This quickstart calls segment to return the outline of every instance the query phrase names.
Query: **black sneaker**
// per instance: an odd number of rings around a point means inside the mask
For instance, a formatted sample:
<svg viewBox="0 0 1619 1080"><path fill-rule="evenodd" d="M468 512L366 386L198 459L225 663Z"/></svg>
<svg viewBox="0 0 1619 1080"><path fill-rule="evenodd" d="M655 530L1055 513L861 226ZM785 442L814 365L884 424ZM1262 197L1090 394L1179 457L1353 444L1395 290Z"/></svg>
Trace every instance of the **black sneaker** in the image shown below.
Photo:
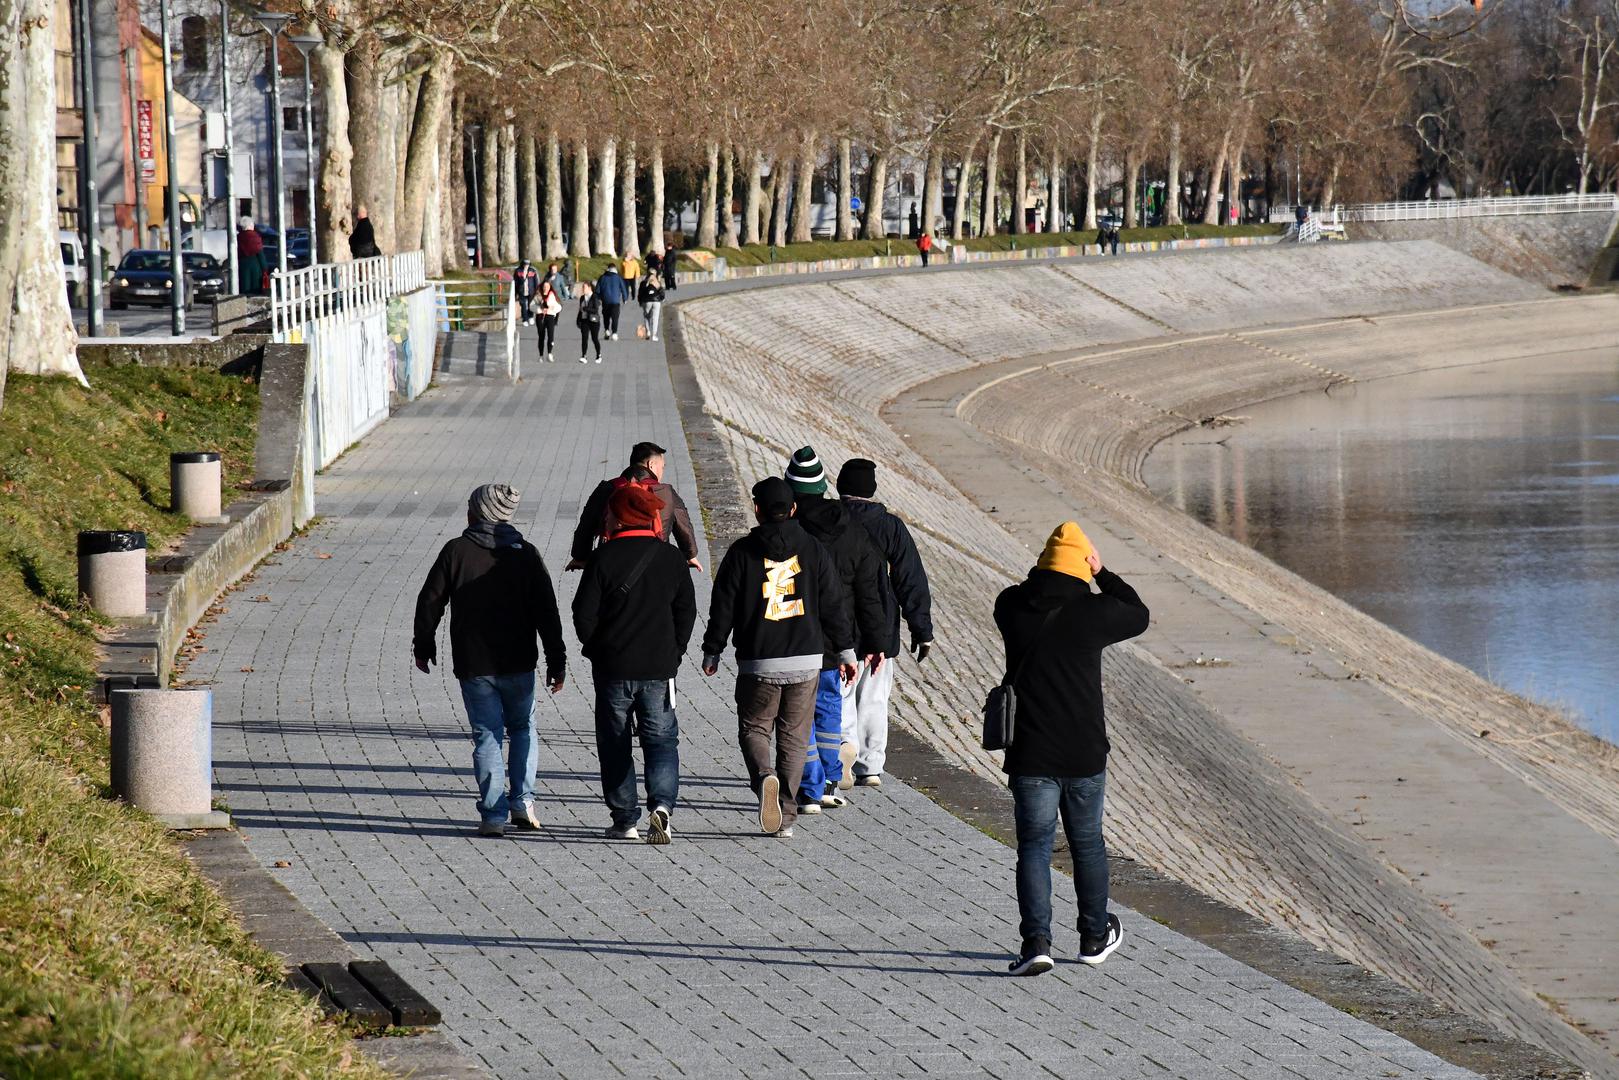
<svg viewBox="0 0 1619 1080"><path fill-rule="evenodd" d="M1102 964L1117 948L1122 940L1122 927L1117 916L1110 913L1107 917L1107 930L1105 938L1102 943L1092 946L1083 944L1078 959L1081 963L1094 966Z"/></svg>
<svg viewBox="0 0 1619 1080"><path fill-rule="evenodd" d="M1033 976L1050 971L1055 965L1049 954L1050 942L1043 938L1031 938L1024 941L1019 959L1010 964L1008 970L1012 976Z"/></svg>

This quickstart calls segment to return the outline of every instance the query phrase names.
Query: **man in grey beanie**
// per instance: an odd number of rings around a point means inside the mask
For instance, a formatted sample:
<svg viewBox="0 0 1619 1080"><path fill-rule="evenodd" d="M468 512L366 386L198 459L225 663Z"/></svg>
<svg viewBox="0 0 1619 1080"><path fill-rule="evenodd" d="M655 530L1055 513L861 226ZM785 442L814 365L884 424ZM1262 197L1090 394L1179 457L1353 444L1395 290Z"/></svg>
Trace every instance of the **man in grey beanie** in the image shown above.
<svg viewBox="0 0 1619 1080"><path fill-rule="evenodd" d="M511 524L521 494L506 484L485 484L469 496L467 529L442 548L419 594L415 614L413 655L417 668L426 673L437 659L436 631L447 605L451 608L450 638L454 675L460 683L473 737L481 836L504 836L508 817L518 828L539 829L534 803L537 757L532 715L539 641L544 647L547 687L553 695L563 687L566 663L560 616L548 572L536 548ZM502 740L510 738L509 758L502 762Z"/></svg>

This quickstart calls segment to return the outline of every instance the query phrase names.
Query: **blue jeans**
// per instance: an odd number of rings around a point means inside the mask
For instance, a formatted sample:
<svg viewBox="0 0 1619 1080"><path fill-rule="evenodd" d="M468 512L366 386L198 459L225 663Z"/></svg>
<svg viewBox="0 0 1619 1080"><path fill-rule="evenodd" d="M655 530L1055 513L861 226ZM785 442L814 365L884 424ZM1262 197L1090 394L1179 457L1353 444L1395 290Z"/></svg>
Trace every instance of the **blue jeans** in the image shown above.
<svg viewBox="0 0 1619 1080"><path fill-rule="evenodd" d="M537 748L532 719L536 680L534 671L517 674L482 676L461 680L461 690L470 721L474 745L473 764L479 791L479 810L485 823L505 823L512 807L533 800L537 765ZM510 735L510 750L507 762L502 761L502 735Z"/></svg>
<svg viewBox="0 0 1619 1080"><path fill-rule="evenodd" d="M647 809L661 808L674 811L679 786L678 723L673 707L670 680L597 680L595 706L596 733L603 796L616 826L632 826L640 819L636 797L636 779L631 736L638 735L645 761Z"/></svg>
<svg viewBox="0 0 1619 1080"><path fill-rule="evenodd" d="M1021 937L1051 940L1052 892L1050 864L1057 819L1060 811L1072 858L1082 947L1098 945L1106 938L1109 877L1106 853L1101 829L1106 771L1084 778L1025 776L1011 776L1018 855L1017 884Z"/></svg>
<svg viewBox="0 0 1619 1080"><path fill-rule="evenodd" d="M843 700L841 692L841 673L839 669L821 671L817 681L813 727L798 796L800 803L819 803L828 783L836 783L842 779L842 763L839 755L843 723Z"/></svg>

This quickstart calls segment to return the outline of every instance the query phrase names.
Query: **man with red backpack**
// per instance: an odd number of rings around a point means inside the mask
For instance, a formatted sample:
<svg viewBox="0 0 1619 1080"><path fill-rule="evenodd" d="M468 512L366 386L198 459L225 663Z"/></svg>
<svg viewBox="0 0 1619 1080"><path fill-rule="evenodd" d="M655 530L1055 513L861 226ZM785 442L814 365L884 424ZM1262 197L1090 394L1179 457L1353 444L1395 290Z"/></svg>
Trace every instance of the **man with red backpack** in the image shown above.
<svg viewBox="0 0 1619 1080"><path fill-rule="evenodd" d="M630 464L619 477L602 481L587 499L574 533L567 570L582 570L595 544L614 535L616 523L611 514L610 498L616 490L631 484L643 487L656 496L661 508L654 529L660 539L667 542L672 538L690 568L702 570L697 542L688 510L677 490L662 481L666 450L654 443L641 441L632 448Z"/></svg>

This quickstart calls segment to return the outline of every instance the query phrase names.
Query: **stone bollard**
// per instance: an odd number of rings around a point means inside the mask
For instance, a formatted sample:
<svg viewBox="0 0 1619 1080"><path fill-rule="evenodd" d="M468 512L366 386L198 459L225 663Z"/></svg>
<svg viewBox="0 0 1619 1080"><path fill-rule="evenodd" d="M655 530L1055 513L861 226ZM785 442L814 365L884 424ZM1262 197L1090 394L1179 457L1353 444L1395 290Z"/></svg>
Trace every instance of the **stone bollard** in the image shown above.
<svg viewBox="0 0 1619 1080"><path fill-rule="evenodd" d="M220 455L216 452L186 452L170 454L171 511L185 515L200 524L224 524L229 520L223 516L221 507L222 469Z"/></svg>
<svg viewBox="0 0 1619 1080"><path fill-rule="evenodd" d="M111 778L114 794L172 827L188 829L229 827L229 815L212 809L211 776L211 691L207 689L118 689L111 693Z"/></svg>
<svg viewBox="0 0 1619 1080"><path fill-rule="evenodd" d="M79 593L97 610L110 616L127 618L146 616L146 535L138 531L80 531L77 542Z"/></svg>

